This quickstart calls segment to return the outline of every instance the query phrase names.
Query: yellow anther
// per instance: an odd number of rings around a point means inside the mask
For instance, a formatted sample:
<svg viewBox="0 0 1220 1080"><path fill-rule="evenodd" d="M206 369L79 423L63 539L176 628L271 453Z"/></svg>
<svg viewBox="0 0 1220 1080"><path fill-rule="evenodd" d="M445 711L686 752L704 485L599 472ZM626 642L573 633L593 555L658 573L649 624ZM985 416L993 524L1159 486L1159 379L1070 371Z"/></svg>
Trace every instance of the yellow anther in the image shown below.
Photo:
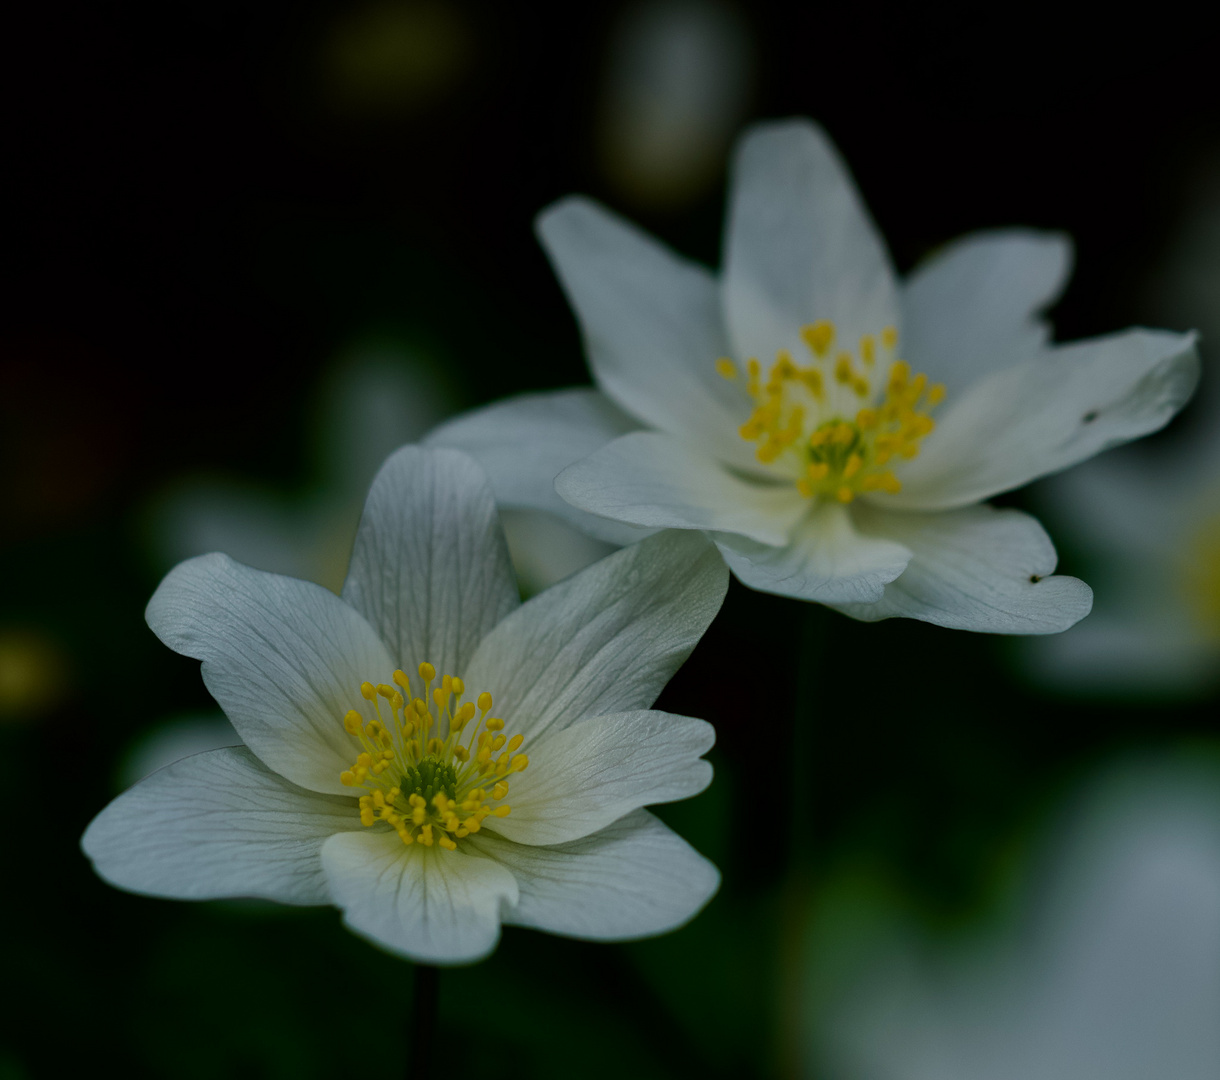
<svg viewBox="0 0 1220 1080"><path fill-rule="evenodd" d="M898 341L898 332L896 328L892 326L884 328L881 335L883 346L888 350L892 350L896 348Z"/></svg>
<svg viewBox="0 0 1220 1080"><path fill-rule="evenodd" d="M429 754L435 755L439 755L444 748L444 743L440 738L432 737L427 744L427 750Z"/></svg>
<svg viewBox="0 0 1220 1080"><path fill-rule="evenodd" d="M875 340L872 335L865 335L860 338L859 347L860 355L862 360L865 365L870 366L875 362Z"/></svg>
<svg viewBox="0 0 1220 1080"><path fill-rule="evenodd" d="M491 747L492 751L499 751L505 744L507 740L505 736L501 733L496 735L492 742Z"/></svg>
<svg viewBox="0 0 1220 1080"><path fill-rule="evenodd" d="M412 702L412 708L421 717L427 715L428 711L426 703L421 698L415 698Z"/></svg>
<svg viewBox="0 0 1220 1080"><path fill-rule="evenodd" d="M835 329L832 322L820 320L812 324L802 327L800 332L803 340L816 357L824 357L832 346L835 335Z"/></svg>
<svg viewBox="0 0 1220 1080"><path fill-rule="evenodd" d="M863 408L857 414L856 419L856 423L859 428L866 431L871 430L877 426L878 422L878 415L875 409L869 408Z"/></svg>
<svg viewBox="0 0 1220 1080"><path fill-rule="evenodd" d="M504 723L503 719L497 718L490 718L485 723L486 730L494 732L503 729Z"/></svg>
<svg viewBox="0 0 1220 1080"><path fill-rule="evenodd" d="M943 401L946 393L946 388L943 384L935 383L928 388L926 400L928 406L933 407Z"/></svg>
<svg viewBox="0 0 1220 1080"><path fill-rule="evenodd" d="M738 372L735 364L730 358L722 357L717 360L715 366L718 373L724 378L730 380L735 380L738 376Z"/></svg>
<svg viewBox="0 0 1220 1080"><path fill-rule="evenodd" d="M854 375L850 355L843 353L836 358L834 373L836 381L845 384L853 380Z"/></svg>
<svg viewBox="0 0 1220 1080"><path fill-rule="evenodd" d="M392 680L396 685L405 689L409 689L409 678L403 670L397 668L393 673Z"/></svg>
<svg viewBox="0 0 1220 1080"><path fill-rule="evenodd" d="M529 756L524 754L520 754L512 758L511 765L512 771L522 772L529 764Z"/></svg>
<svg viewBox="0 0 1220 1080"><path fill-rule="evenodd" d="M369 701L374 701L377 695L376 690L372 683L366 681L361 684L360 691L362 696Z"/></svg>
<svg viewBox="0 0 1220 1080"><path fill-rule="evenodd" d="M507 817L511 812L511 806L503 805L496 808L491 815L501 818Z"/></svg>
<svg viewBox="0 0 1220 1080"><path fill-rule="evenodd" d="M451 851L457 849L457 844L447 836L442 835L437 842L444 848Z"/></svg>
<svg viewBox="0 0 1220 1080"><path fill-rule="evenodd" d="M493 703L492 695L489 692L485 691L478 696L477 702L479 711L486 713L491 710Z"/></svg>
<svg viewBox="0 0 1220 1080"><path fill-rule="evenodd" d="M340 782L346 786L355 786L357 782L356 778L353 772L349 770L345 770L340 775Z"/></svg>
<svg viewBox="0 0 1220 1080"><path fill-rule="evenodd" d="M469 758L469 751L465 746L454 746L453 753L454 757L460 762L465 763Z"/></svg>
<svg viewBox="0 0 1220 1080"><path fill-rule="evenodd" d="M439 706L443 706L445 703L449 695L442 687L433 688L432 695L433 701Z"/></svg>
<svg viewBox="0 0 1220 1080"><path fill-rule="evenodd" d="M424 680L425 684L430 683L435 677L436 672L434 667L430 663L424 662L419 665L418 670L420 677Z"/></svg>
<svg viewBox="0 0 1220 1080"><path fill-rule="evenodd" d="M359 735L362 729L363 719L357 711L353 710L349 710L345 715L344 720L344 726L346 731L352 735Z"/></svg>
<svg viewBox="0 0 1220 1080"><path fill-rule="evenodd" d="M843 468L843 478L850 481L860 470L863 465L863 458L857 453L852 453Z"/></svg>
<svg viewBox="0 0 1220 1080"><path fill-rule="evenodd" d="M403 844L409 846L415 842L414 838L407 830L403 829L398 834Z"/></svg>
<svg viewBox="0 0 1220 1080"><path fill-rule="evenodd" d="M521 734L516 734L508 741L508 748L510 752L515 752L522 744L524 740L524 736Z"/></svg>
<svg viewBox="0 0 1220 1080"><path fill-rule="evenodd" d="M854 498L855 494L851 488L844 485L838 488L835 494L839 502L846 504L852 502Z"/></svg>
<svg viewBox="0 0 1220 1080"><path fill-rule="evenodd" d="M492 798L496 800L500 800L506 797L509 789L507 782L500 781L494 787L492 793Z"/></svg>
<svg viewBox="0 0 1220 1080"><path fill-rule="evenodd" d="M476 709L473 703L465 702L458 710L454 718L456 727L460 728L471 719L474 717Z"/></svg>
<svg viewBox="0 0 1220 1080"><path fill-rule="evenodd" d="M455 676L452 680L452 688L454 693L459 696L463 694L465 689L464 682L461 678Z"/></svg>
<svg viewBox="0 0 1220 1080"><path fill-rule="evenodd" d="M432 826L430 823L423 826L420 830L419 841L426 846L432 846L433 842L433 831Z"/></svg>
<svg viewBox="0 0 1220 1080"><path fill-rule="evenodd" d="M441 689L447 694L452 692L452 685L453 681L452 676L446 674L442 676Z"/></svg>

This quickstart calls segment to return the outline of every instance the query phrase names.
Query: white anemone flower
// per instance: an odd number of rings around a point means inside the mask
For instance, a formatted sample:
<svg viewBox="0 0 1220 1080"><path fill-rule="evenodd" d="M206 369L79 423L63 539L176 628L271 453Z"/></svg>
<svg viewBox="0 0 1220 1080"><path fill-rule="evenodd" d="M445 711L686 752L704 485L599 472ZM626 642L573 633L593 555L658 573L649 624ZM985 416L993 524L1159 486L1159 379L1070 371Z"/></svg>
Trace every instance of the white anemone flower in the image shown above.
<svg viewBox="0 0 1220 1080"><path fill-rule="evenodd" d="M864 915L869 903L856 893L822 904L811 939L805 1022L809 1076L887 1080L1212 1080L1220 1074L1220 781L1215 766L1178 761L1129 766L1091 786L1054 845L1057 849L1011 907L1009 928L990 939L977 933L948 939L917 930L918 922L891 909Z"/></svg>
<svg viewBox="0 0 1220 1080"><path fill-rule="evenodd" d="M1077 579L1053 575L1057 553L1038 521L1016 510L991 508L982 501L1163 426L1190 396L1198 376L1193 337L1141 329L1055 346L1039 313L1059 295L1069 272L1070 243L1061 235L1014 229L975 233L947 246L901 282L839 156L819 127L795 120L753 126L740 141L735 155L722 275L685 260L587 198L566 198L540 215L538 232L578 318L599 392L578 390L520 397L448 423L431 440L467 449L485 464L501 502L553 510L618 543L653 528L708 532L739 580L756 589L823 603L864 621L903 615L954 628L1011 633L1059 632L1088 614L1092 592Z"/></svg>
<svg viewBox="0 0 1220 1080"><path fill-rule="evenodd" d="M146 610L150 627L173 650L201 660L205 683L245 744L181 759L146 778L111 803L87 828L82 846L103 878L128 891L173 898L259 897L297 905L335 904L352 930L398 954L433 963L472 961L494 949L503 922L589 939L625 939L665 932L691 919L718 887L716 868L642 807L695 795L710 782L711 725L648 708L714 618L727 588L727 574L715 550L700 537L665 535L616 553L521 605L490 490L479 468L460 452L404 447L385 462L369 494L341 598L313 583L251 569L216 553L183 562L164 579Z"/></svg>

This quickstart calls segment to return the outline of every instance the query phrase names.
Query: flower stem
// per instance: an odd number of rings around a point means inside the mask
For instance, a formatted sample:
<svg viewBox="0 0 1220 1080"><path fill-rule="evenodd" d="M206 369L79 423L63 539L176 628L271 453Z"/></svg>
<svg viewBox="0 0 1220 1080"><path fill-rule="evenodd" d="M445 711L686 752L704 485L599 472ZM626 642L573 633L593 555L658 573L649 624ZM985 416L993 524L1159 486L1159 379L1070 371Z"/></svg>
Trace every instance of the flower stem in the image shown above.
<svg viewBox="0 0 1220 1080"><path fill-rule="evenodd" d="M408 1050L408 1080L431 1080L432 1072L434 1040L437 1016L439 981L439 968L433 965L415 964L411 1038Z"/></svg>

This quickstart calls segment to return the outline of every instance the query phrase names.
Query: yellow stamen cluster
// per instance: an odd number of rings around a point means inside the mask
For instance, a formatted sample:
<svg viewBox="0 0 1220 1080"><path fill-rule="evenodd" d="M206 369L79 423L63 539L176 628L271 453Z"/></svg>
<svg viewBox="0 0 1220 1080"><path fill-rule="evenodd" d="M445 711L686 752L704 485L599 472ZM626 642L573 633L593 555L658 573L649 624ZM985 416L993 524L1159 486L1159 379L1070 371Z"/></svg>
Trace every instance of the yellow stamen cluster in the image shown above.
<svg viewBox="0 0 1220 1080"><path fill-rule="evenodd" d="M461 678L444 674L435 687L436 669L426 661L418 666L420 696L413 696L410 679L401 669L393 672L393 685L362 683L360 693L376 715L375 720L352 708L343 718L343 727L362 747L352 767L339 775L344 785L365 790L359 801L361 823L368 828L383 821L395 830L404 844L419 843L455 851L458 840L478 831L487 816L507 817L511 808L502 802L509 793L509 775L525 770L529 756L520 752L523 735L505 736L503 719L489 716L494 701L486 690L475 701L464 701L465 686Z"/></svg>
<svg viewBox="0 0 1220 1080"><path fill-rule="evenodd" d="M801 328L801 336L814 361L801 367L787 350L780 350L764 382L757 358L747 360L746 392L755 405L751 415L738 431L742 438L757 443L757 460L770 465L786 454L796 460L796 487L805 498L823 497L846 503L865 492L898 492L902 486L889 464L894 458L909 459L919 454L920 443L936 426L929 412L944 398L944 386L929 383L926 374L912 375L909 365L897 357L897 331L887 327L877 339L868 334L859 341L858 356L834 348L836 332L832 322L820 321ZM727 357L716 360L718 374L731 381L740 378L737 366ZM878 360L885 375L879 378Z"/></svg>

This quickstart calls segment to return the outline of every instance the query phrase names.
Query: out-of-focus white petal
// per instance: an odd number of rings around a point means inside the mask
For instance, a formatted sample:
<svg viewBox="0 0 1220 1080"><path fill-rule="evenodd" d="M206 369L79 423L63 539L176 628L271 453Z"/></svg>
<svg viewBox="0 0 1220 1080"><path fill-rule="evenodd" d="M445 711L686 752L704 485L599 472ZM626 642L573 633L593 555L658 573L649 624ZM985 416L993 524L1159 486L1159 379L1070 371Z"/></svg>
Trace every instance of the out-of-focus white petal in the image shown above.
<svg viewBox="0 0 1220 1080"><path fill-rule="evenodd" d="M663 933L681 926L702 908L718 888L720 877L714 865L646 810L636 810L595 834L552 847L519 845L484 831L465 842L510 869L518 882L519 896L516 906L504 912L503 921L572 937L596 940L622 940Z"/></svg>
<svg viewBox="0 0 1220 1080"><path fill-rule="evenodd" d="M911 551L900 543L863 534L853 525L852 512L842 504L821 502L811 506L807 515L794 529L786 546L774 547L728 533L716 533L713 538L733 573L745 584L761 591L826 603L872 603L881 598L885 586L901 574L911 559Z"/></svg>
<svg viewBox="0 0 1220 1080"><path fill-rule="evenodd" d="M519 603L516 584L491 490L474 460L457 451L406 446L394 453L381 468L368 495L342 596L378 630L396 665L413 676L419 664L427 660L441 673L461 675L482 637Z"/></svg>
<svg viewBox="0 0 1220 1080"><path fill-rule="evenodd" d="M146 609L147 623L162 641L177 652L201 660L203 680L247 746L271 768L294 783L319 792L347 793L338 778L351 765L353 744L341 721L348 709L363 707L359 689L363 680L386 681L396 666L375 631L358 612L321 586L244 567L217 553L185 561L165 576Z"/></svg>
<svg viewBox="0 0 1220 1080"><path fill-rule="evenodd" d="M700 534L668 531L621 550L525 603L483 640L464 680L470 692L490 691L494 698L496 715L505 719L508 731L522 733L530 743L552 727L563 728L588 716L647 708L690 653L721 606L727 587L727 572L714 547Z"/></svg>
<svg viewBox="0 0 1220 1080"><path fill-rule="evenodd" d="M1029 361L1001 370L971 387L957 402L947 402L937 428L923 443L923 454L897 468L904 489L895 495L869 496L880 505L909 509L948 509L968 505L1082 461L1101 451L1163 427L1189 398L1198 380L1199 366L1193 336L1138 329L1063 346Z"/></svg>
<svg viewBox="0 0 1220 1080"><path fill-rule="evenodd" d="M513 812L506 818L488 819L485 826L515 842L533 845L558 844L593 833L639 807L687 798L703 790L712 780L712 766L700 757L714 745L715 730L705 721L652 710L597 716L559 730L553 729L529 746L529 769L512 777L507 803Z"/></svg>
<svg viewBox="0 0 1220 1080"><path fill-rule="evenodd" d="M1015 228L973 232L947 245L916 268L902 286L903 334L900 353L914 368L947 387L950 400L974 382L994 371L1034 356L1048 340L1051 329L1039 314L1058 298L1071 272L1072 244L1067 235Z"/></svg>
<svg viewBox="0 0 1220 1080"><path fill-rule="evenodd" d="M330 902L319 853L325 840L337 832L361 828L354 799L312 793L289 782L267 768L245 747L229 747L190 756L154 773L111 802L88 826L81 845L102 878L122 889L155 896L194 900L227 897L258 897L289 904L310 905Z"/></svg>
<svg viewBox="0 0 1220 1080"><path fill-rule="evenodd" d="M544 510L560 516L588 534L612 543L623 544L642 539L648 532L586 514L557 496L553 480L563 469L641 425L596 389L581 388L519 395L461 415L432 431L425 444L450 447L469 453L485 471L500 506Z"/></svg>
<svg viewBox="0 0 1220 1080"><path fill-rule="evenodd" d="M368 830L336 834L322 846L322 863L333 902L343 910L345 924L357 933L392 952L425 963L448 964L472 962L491 953L499 939L501 903L515 904L519 896L513 873L491 858L415 843L405 847L394 831Z"/></svg>
<svg viewBox="0 0 1220 1080"><path fill-rule="evenodd" d="M716 359L731 354L722 327L717 284L708 269L680 258L629 223L586 198L566 198L543 212L538 219L538 233L580 322L589 363L602 390L635 417L656 428L685 437L725 461L754 472L759 467L736 432L749 410L737 387L716 373Z"/></svg>
<svg viewBox="0 0 1220 1080"><path fill-rule="evenodd" d="M717 530L736 533L764 544L782 545L808 505L792 484L762 483L740 478L694 446L672 436L655 432L639 432L625 435L563 471L555 481L556 491L568 502L592 514L645 527Z"/></svg>
<svg viewBox="0 0 1220 1080"><path fill-rule="evenodd" d="M899 326L900 314L895 282L886 249L837 151L820 128L804 119L753 125L738 143L733 163L731 199L726 229L723 304L728 329L738 360L756 356L767 365L782 347L799 356L805 353L798 329L821 319L834 322L843 346L852 350L863 335L878 335L886 326Z"/></svg>
<svg viewBox="0 0 1220 1080"><path fill-rule="evenodd" d="M1016 510L979 506L939 513L896 513L861 506L855 520L864 534L897 542L913 553L910 562L900 577L886 585L882 599L870 604L832 604L854 618L871 621L897 616L909 617L951 628L1010 634L1041 634L1062 632L1090 613L1093 591L1080 579L1052 574L1058 559L1049 537L1035 518Z"/></svg>

